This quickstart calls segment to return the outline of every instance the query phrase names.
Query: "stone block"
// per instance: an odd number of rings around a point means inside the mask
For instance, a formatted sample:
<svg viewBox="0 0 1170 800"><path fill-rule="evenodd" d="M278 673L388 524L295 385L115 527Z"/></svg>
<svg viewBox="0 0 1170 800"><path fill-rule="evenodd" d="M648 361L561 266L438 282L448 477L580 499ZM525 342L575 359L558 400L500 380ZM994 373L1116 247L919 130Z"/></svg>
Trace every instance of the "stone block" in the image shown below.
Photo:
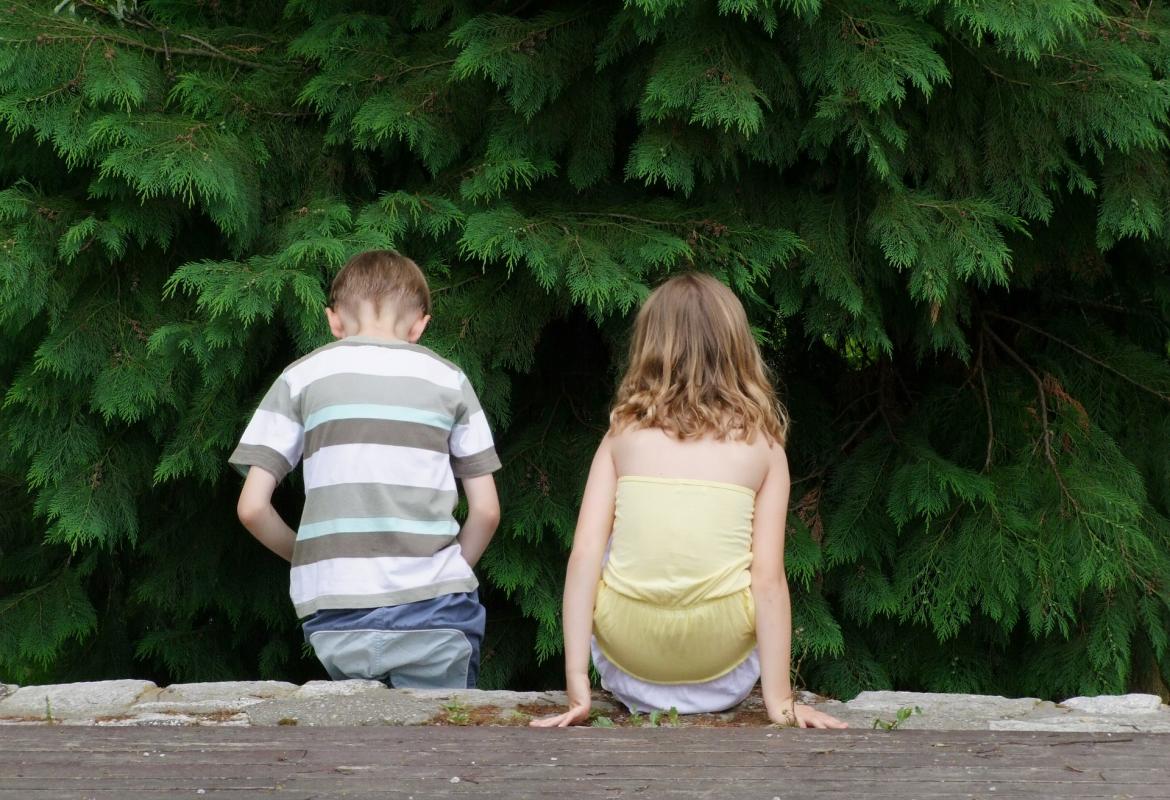
<svg viewBox="0 0 1170 800"><path fill-rule="evenodd" d="M51 716L52 720L90 720L100 717L128 715L133 704L146 696L158 692L153 682L138 680L112 680L93 682L21 687L0 700L0 718L32 718L44 720Z"/></svg>
<svg viewBox="0 0 1170 800"><path fill-rule="evenodd" d="M1156 695L1144 694L1128 694L1113 696L1108 695L1087 697L1075 697L1063 701L1060 705L1079 712L1093 714L1130 714L1155 713L1163 709L1161 698Z"/></svg>
<svg viewBox="0 0 1170 800"><path fill-rule="evenodd" d="M331 681L325 680L311 681L296 689L292 694L292 698L298 700L308 700L320 698L339 697L348 697L358 695L375 695L390 691L386 684L375 680L351 679L347 680Z"/></svg>
<svg viewBox="0 0 1170 800"><path fill-rule="evenodd" d="M926 693L883 691L862 692L845 704L849 709L860 711L889 712L904 708L921 708L923 714L936 713L988 718L996 716L1012 716L1031 712L1044 702L1035 698L1007 698L1000 696L940 693Z"/></svg>
<svg viewBox="0 0 1170 800"><path fill-rule="evenodd" d="M507 691L390 689L355 685L351 689L332 691L317 685L305 693L307 685L290 696L249 706L244 711L254 725L291 725L312 726L369 725L414 726L442 720L453 715L488 709L487 718L480 717L479 722L510 722L509 716L521 706L539 713L551 713L567 706L567 696L562 692L513 692ZM617 708L607 697L595 696L594 707L602 713L612 712Z"/></svg>
<svg viewBox="0 0 1170 800"><path fill-rule="evenodd" d="M1068 732L1127 733L1170 733L1170 719L1161 715L1137 714L1127 716L1091 714L1067 714L1062 716L1028 717L1017 719L993 720L990 724L990 730L1013 731Z"/></svg>
<svg viewBox="0 0 1170 800"><path fill-rule="evenodd" d="M403 696L388 689L379 692L321 695L306 698L290 697L267 701L247 707L244 711L253 725L349 726L384 725L420 725L429 721L439 713L439 708Z"/></svg>
<svg viewBox="0 0 1170 800"><path fill-rule="evenodd" d="M395 690L403 695L440 708L454 703L474 708L479 707L491 706L503 709L513 709L519 706L534 706L567 707L567 695L560 691L536 692L493 690L469 690L447 689L432 690L416 689ZM600 710L615 710L614 705L608 694L602 695L594 693L593 705Z"/></svg>
<svg viewBox="0 0 1170 800"><path fill-rule="evenodd" d="M137 703L132 711L137 714L157 714L162 713L185 714L202 714L234 712L253 704L276 698L287 696L298 690L297 684L277 681L231 681L221 682L174 684L163 689L148 701Z"/></svg>
<svg viewBox="0 0 1170 800"><path fill-rule="evenodd" d="M132 716L107 718L96 722L80 721L76 722L68 721L63 725L93 725L101 727L199 727L203 726L226 727L245 727L250 724L247 717L242 711L211 716L200 714L166 713L149 712L145 713L136 713Z"/></svg>

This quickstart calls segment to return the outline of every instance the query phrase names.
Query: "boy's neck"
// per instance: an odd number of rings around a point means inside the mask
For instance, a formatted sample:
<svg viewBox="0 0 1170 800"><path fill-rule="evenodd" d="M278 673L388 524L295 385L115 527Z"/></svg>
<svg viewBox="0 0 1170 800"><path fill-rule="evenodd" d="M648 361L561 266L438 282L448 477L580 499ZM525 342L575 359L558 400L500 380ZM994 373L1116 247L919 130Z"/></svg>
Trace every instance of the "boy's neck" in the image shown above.
<svg viewBox="0 0 1170 800"><path fill-rule="evenodd" d="M360 325L351 333L347 332L346 338L356 337L369 338L395 343L407 343L406 337L398 330L398 326L394 324L389 325L373 323Z"/></svg>
<svg viewBox="0 0 1170 800"><path fill-rule="evenodd" d="M367 300L355 308L334 309L328 306L325 311L330 330L335 337L341 339L358 337L378 340L383 342L408 344L417 342L425 329L430 317L416 314L403 316L391 313L389 309L382 309L381 313Z"/></svg>

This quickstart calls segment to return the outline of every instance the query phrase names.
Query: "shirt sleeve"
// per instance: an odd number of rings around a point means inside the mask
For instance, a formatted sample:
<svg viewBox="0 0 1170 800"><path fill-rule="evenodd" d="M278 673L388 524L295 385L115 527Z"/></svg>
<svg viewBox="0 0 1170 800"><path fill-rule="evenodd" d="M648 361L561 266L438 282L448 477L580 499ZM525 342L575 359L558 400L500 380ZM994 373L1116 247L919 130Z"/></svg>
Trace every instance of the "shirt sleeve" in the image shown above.
<svg viewBox="0 0 1170 800"><path fill-rule="evenodd" d="M251 466L260 466L281 481L299 462L303 453L304 429L300 418L299 405L292 399L288 382L282 374L267 392L245 430L238 445L229 458L229 462L237 471L246 476Z"/></svg>
<svg viewBox="0 0 1170 800"><path fill-rule="evenodd" d="M470 478L490 474L501 468L501 463L496 452L488 422L472 386L466 376L462 376L461 398L456 413L454 424L449 439L449 449L453 474L458 478Z"/></svg>

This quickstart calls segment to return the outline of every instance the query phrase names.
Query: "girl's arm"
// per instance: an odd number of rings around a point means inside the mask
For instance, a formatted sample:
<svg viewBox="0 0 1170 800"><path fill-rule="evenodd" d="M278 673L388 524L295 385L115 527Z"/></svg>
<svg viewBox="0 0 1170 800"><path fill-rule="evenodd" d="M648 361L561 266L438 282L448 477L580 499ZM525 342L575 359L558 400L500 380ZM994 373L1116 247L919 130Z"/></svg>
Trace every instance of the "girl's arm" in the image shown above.
<svg viewBox="0 0 1170 800"><path fill-rule="evenodd" d="M563 627L565 654L566 686L570 707L568 711L555 717L533 721L532 725L539 727L563 727L587 721L591 705L591 690L588 673L595 601L607 543L612 532L617 478L612 456L610 439L608 434L599 447L589 473L569 559L563 597Z"/></svg>
<svg viewBox="0 0 1170 800"><path fill-rule="evenodd" d="M844 728L845 724L828 715L806 706L796 704L790 680L790 659L792 632L791 603L784 565L784 542L790 487L790 481L786 457L782 446L774 445L770 448L768 472L756 498L753 535L752 589L756 610L756 631L761 670L762 693L769 716L775 723L821 728Z"/></svg>

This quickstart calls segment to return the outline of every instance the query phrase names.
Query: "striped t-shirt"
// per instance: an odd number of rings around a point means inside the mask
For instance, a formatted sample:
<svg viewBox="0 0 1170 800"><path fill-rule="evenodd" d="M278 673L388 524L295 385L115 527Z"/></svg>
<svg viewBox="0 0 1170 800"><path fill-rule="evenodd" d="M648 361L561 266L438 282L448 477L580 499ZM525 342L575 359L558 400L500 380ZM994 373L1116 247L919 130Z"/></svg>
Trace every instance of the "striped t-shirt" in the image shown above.
<svg viewBox="0 0 1170 800"><path fill-rule="evenodd" d="M460 528L452 513L458 498L455 480L488 474L501 468L485 416L466 376L454 365L422 346L353 335L320 348L286 368L265 396L229 460L241 473L259 465L280 480L303 459L306 500L293 552L290 594L299 618L324 609L370 608L403 604L476 589L478 584L455 539Z"/></svg>

